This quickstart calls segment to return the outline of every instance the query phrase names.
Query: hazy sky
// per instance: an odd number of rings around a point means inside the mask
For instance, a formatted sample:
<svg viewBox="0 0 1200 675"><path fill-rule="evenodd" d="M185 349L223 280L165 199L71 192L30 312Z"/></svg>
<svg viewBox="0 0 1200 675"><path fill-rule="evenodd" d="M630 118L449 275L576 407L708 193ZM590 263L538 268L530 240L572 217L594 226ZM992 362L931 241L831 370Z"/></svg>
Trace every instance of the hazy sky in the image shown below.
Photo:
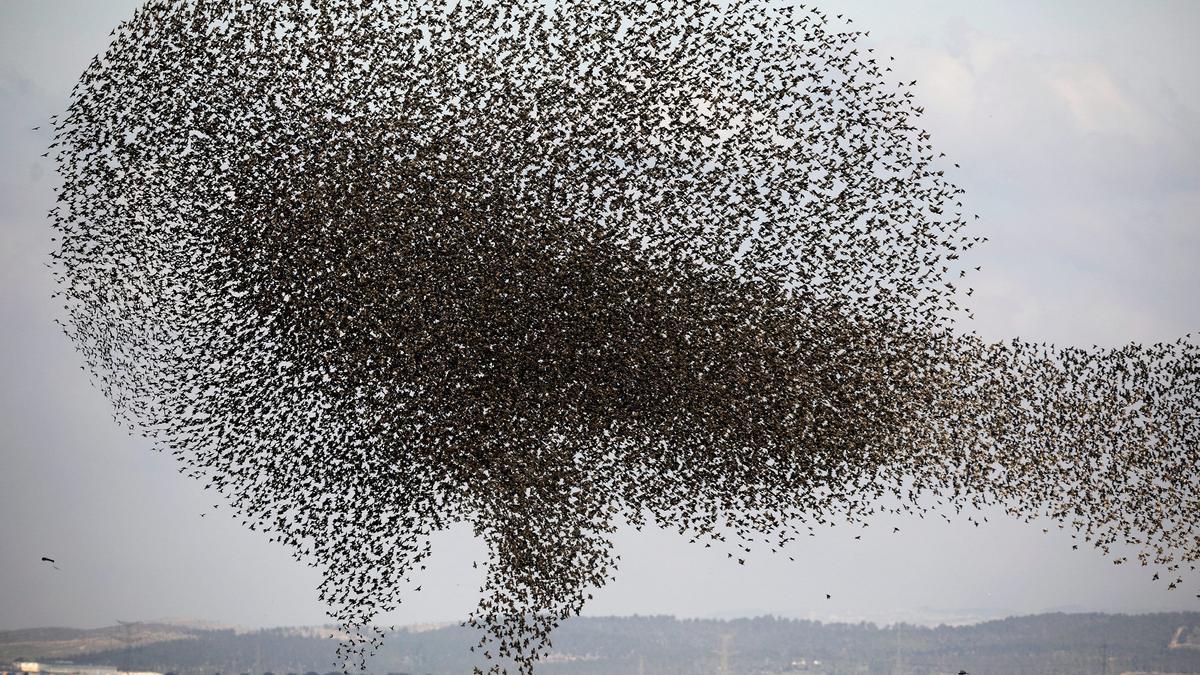
<svg viewBox="0 0 1200 675"><path fill-rule="evenodd" d="M914 80L935 144L963 168L956 178L990 243L971 254L982 268L974 285L975 328L987 338L1021 337L1075 344L1168 340L1200 329L1200 76L1200 2L1059 2L883 0L824 6L852 17L879 52L894 55L897 79ZM243 529L194 482L179 475L170 459L116 427L108 403L83 375L77 354L52 321L59 316L47 270L54 173L45 151L47 117L65 107L67 93L91 57L105 46L110 30L139 3L133 0L0 0L0 608L0 630L41 625L96 626L127 618L194 617L245 625L307 624L327 621L314 592L320 576L260 534ZM1072 550L1069 534L996 517L982 527L914 517L879 519L859 542L850 528L827 530L795 547L796 562L761 551L742 566L670 533L622 531L617 540L623 563L616 582L597 592L588 614L780 615L829 619L911 620L935 615L994 616L1060 609L1110 611L1200 610L1194 590L1169 592L1143 568L1113 565L1092 549ZM475 604L480 578L470 562L485 553L464 526L436 538L433 564L394 622L457 620ZM38 560L43 554L59 559L60 572Z"/></svg>

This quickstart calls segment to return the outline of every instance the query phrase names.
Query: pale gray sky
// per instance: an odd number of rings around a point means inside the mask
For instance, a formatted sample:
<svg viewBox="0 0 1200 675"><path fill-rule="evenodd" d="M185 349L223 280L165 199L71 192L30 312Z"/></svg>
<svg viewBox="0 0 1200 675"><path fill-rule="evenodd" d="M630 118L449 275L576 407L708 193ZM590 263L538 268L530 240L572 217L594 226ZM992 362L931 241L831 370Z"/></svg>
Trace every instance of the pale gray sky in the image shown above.
<svg viewBox="0 0 1200 675"><path fill-rule="evenodd" d="M934 142L964 168L957 178L991 243L976 251L975 328L988 338L1022 337L1080 344L1165 340L1200 329L1200 219L1200 41L1200 2L1060 2L881 0L823 5L852 17L879 51L896 56L897 79L915 80ZM0 608L0 629L43 625L96 626L122 619L194 617L246 625L308 624L327 620L315 594L318 576L260 534L242 528L212 504L199 483L180 477L168 456L158 455L114 425L108 402L88 384L73 348L57 329L47 269L53 166L41 156L49 136L29 130L65 106L67 93L93 54L105 47L109 31L139 3L132 0L0 0ZM598 592L586 613L730 616L768 613L822 619L912 620L940 616L996 616L1061 609L1132 612L1200 609L1195 591L1169 592L1142 568L1113 565L1091 550L1071 551L1069 535L996 517L983 527L913 517L880 519L859 542L843 527L799 543L796 564L763 551L743 566L668 533L622 531L617 542L624 563L616 582ZM470 563L484 551L462 527L437 538L434 564L393 620L402 623L459 619L475 604L479 580ZM38 561L43 554L60 560L60 572Z"/></svg>

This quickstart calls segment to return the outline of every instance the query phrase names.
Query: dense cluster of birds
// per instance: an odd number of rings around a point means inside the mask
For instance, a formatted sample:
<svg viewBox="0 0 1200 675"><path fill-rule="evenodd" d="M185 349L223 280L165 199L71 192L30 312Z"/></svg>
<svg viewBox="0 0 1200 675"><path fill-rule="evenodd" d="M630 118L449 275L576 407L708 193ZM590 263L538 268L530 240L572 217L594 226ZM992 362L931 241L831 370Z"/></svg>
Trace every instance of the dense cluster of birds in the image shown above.
<svg viewBox="0 0 1200 675"><path fill-rule="evenodd" d="M958 327L974 235L943 155L935 152L912 90L843 18L764 0L457 0L151 0L114 31L110 47L85 70L55 125L53 148L61 178L52 266L65 309L64 327L121 419L226 498L249 527L264 530L325 572L320 594L344 628L346 668L360 667L384 634L371 621L394 608L430 553L429 534L467 520L490 549L482 599L466 623L479 628L483 669L528 673L551 648L550 632L616 572L611 536L618 522L656 523L701 541L779 549L823 523L862 523L877 511L1001 505L1019 517L1052 516L1101 549L1132 542L1148 562L1176 571L1200 557L1199 345L1193 340L1109 349L986 341Z"/></svg>

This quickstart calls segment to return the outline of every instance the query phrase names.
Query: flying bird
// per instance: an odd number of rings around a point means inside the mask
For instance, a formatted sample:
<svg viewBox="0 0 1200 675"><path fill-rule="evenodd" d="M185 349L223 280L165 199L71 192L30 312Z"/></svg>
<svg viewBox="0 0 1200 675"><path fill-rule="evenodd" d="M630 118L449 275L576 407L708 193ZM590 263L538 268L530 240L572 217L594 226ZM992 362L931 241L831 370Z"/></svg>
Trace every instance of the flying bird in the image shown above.
<svg viewBox="0 0 1200 675"><path fill-rule="evenodd" d="M1107 548L1128 541L1166 563L1200 559L1200 542L1177 523L1200 522L1199 346L1194 339L1114 348L1062 346L1017 339L990 343L960 325L969 312L953 289L977 244L944 160L921 123L916 95L858 51L859 33L840 31L820 14L765 0L644 3L627 0L500 0L496 2L147 0L82 74L53 130L61 188L50 218L56 239L50 262L65 331L124 426L173 456L183 471L222 495L237 517L321 570L320 598L341 626L343 667L361 669L386 635L373 621L399 604L408 579L431 555L430 534L467 520L488 548L481 600L464 624L479 631L478 653L529 674L550 649L550 634L617 573L611 534L622 523L659 525L743 552L762 539L806 541L817 524L861 525L887 508L925 514L927 493L956 508L1000 504L1016 517L1046 513Z"/></svg>

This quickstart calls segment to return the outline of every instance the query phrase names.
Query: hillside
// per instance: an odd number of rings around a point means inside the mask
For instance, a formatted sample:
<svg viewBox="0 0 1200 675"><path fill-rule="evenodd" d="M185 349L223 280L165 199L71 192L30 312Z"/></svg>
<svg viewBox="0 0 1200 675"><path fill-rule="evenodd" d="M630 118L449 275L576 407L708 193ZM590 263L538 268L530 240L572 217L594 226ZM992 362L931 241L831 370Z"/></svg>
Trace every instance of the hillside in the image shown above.
<svg viewBox="0 0 1200 675"><path fill-rule="evenodd" d="M1031 675L1140 672L1147 673L1200 673L1200 613L1164 613L1143 615L1051 614L1010 618L967 626L918 627L909 625L837 624L770 618L729 620L679 620L668 617L580 618L565 623L555 635L554 653L538 671L550 675L602 675L646 672L683 675L726 672L750 675L839 673L913 675L968 671L974 675ZM17 659L65 659L187 675L292 673L313 675L334 670L334 643L327 628L282 628L249 631L178 624L145 624L88 630L48 628L0 632L0 663ZM460 627L425 627L394 632L372 663L373 673L468 673L474 663L468 650L476 634Z"/></svg>

